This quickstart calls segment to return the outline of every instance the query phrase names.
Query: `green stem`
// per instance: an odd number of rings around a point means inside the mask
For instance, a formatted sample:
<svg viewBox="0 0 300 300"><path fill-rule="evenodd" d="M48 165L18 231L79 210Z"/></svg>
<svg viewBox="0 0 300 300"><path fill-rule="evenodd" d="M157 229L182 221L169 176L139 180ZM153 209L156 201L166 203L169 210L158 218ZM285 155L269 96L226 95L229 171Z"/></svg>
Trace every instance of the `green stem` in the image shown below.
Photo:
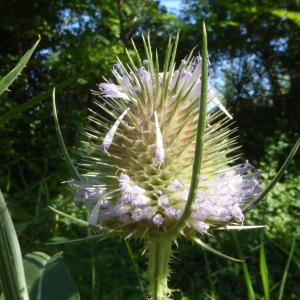
<svg viewBox="0 0 300 300"><path fill-rule="evenodd" d="M208 60L207 41L207 37L205 23L203 22L202 49L202 66L201 89L200 103L199 114L197 132L195 152L195 156L191 181L190 188L186 205L183 212L181 216L175 225L169 230L165 232L165 236L175 239L184 227L191 213L192 205L196 197L199 181L202 162L202 158L204 149L204 142L205 124L207 104L207 97L208 75Z"/></svg>
<svg viewBox="0 0 300 300"><path fill-rule="evenodd" d="M171 255L171 250L172 240L164 238L159 240L155 239L150 239L148 246L148 250L149 268L148 272L150 285L149 288L150 300L166 300L170 299L171 290L168 287L168 278L170 271L169 266Z"/></svg>
<svg viewBox="0 0 300 300"><path fill-rule="evenodd" d="M5 299L10 300L29 300L26 284L21 252L18 240L11 217L0 189L0 271L0 282L4 295Z"/></svg>

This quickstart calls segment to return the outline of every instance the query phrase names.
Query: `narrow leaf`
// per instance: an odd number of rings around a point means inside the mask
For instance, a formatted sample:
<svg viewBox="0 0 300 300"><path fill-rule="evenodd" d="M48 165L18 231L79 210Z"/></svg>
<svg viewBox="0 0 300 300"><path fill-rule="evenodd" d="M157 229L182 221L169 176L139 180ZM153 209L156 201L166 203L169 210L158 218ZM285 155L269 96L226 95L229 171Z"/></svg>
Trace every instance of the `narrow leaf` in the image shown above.
<svg viewBox="0 0 300 300"><path fill-rule="evenodd" d="M104 237L102 236L104 235L91 235L93 236L89 236L82 238L74 239L70 240L66 240L54 242L48 242L44 244L47 245L52 245L57 246L55 245L71 244L75 244L84 242L88 242L94 240L99 240Z"/></svg>
<svg viewBox="0 0 300 300"><path fill-rule="evenodd" d="M29 300L26 284L21 252L20 247L15 229L9 212L3 196L0 189L0 271L0 281L3 291L5 299L14 300Z"/></svg>
<svg viewBox="0 0 300 300"><path fill-rule="evenodd" d="M209 246L209 245L205 243L200 239L196 237L193 237L191 240L200 246L208 251L213 253L221 257L237 262L243 262L243 260L237 259L222 253Z"/></svg>
<svg viewBox="0 0 300 300"><path fill-rule="evenodd" d="M125 240L125 242L126 248L132 263L133 264L134 270L136 274L138 283L141 293L143 296L144 299L145 290L142 282L138 265L134 256L130 245L128 241L129 240Z"/></svg>
<svg viewBox="0 0 300 300"><path fill-rule="evenodd" d="M291 162L297 151L300 145L300 138L299 138L293 147L286 160L283 164L278 172L273 179L268 185L262 193L252 202L242 211L245 213L246 213L259 203L273 188L279 180L288 166Z"/></svg>
<svg viewBox="0 0 300 300"><path fill-rule="evenodd" d="M29 60L40 41L40 37L39 37L35 44L28 50L18 63L14 69L13 69L5 76L0 80L0 95L7 90L24 68Z"/></svg>
<svg viewBox="0 0 300 300"><path fill-rule="evenodd" d="M265 249L263 241L262 240L260 247L260 259L259 263L260 265L260 272L262 280L264 293L265 300L270 300L270 293L269 280L268 269L266 260Z"/></svg>
<svg viewBox="0 0 300 300"><path fill-rule="evenodd" d="M243 262L242 265L244 276L245 282L247 287L248 295L248 299L251 300L255 300L255 295L251 280L250 274L248 270L248 267L246 262Z"/></svg>
<svg viewBox="0 0 300 300"><path fill-rule="evenodd" d="M293 255L296 241L296 237L294 237L290 251L289 255L285 268L283 276L280 287L279 295L278 300L282 300L283 298L283 294L285 286L285 285L287 278L289 268Z"/></svg>
<svg viewBox="0 0 300 300"><path fill-rule="evenodd" d="M59 215L68 219L73 223L78 225L86 227L90 226L88 222L84 221L72 216L62 212L50 206L48 206L52 211Z"/></svg>
<svg viewBox="0 0 300 300"><path fill-rule="evenodd" d="M208 60L207 41L207 37L205 23L203 22L202 49L202 68L201 87L200 106L199 111L197 132L194 162L190 188L188 198L183 212L181 216L175 225L169 230L164 233L167 237L179 235L178 234L184 226L187 219L191 213L192 205L196 197L197 190L199 182L202 160L204 145L204 140L205 124L207 104L207 97L208 75Z"/></svg>
<svg viewBox="0 0 300 300"><path fill-rule="evenodd" d="M251 280L251 278L246 261L243 261L242 264L242 268L244 276L245 284L246 282L248 296L248 300L254 300L256 299L253 287ZM235 232L233 232L233 236L234 242L236 246L238 253L238 255L242 258L244 257L241 249Z"/></svg>
<svg viewBox="0 0 300 300"><path fill-rule="evenodd" d="M64 142L60 127L57 115L56 105L55 96L55 86L53 89L52 97L53 111L53 115L58 138L61 149L64 154L65 159L68 166L72 174L80 181L82 181L82 179L78 171L74 165L70 157Z"/></svg>
<svg viewBox="0 0 300 300"><path fill-rule="evenodd" d="M52 91L52 89L49 90L41 94L37 96L36 96L22 104L18 105L0 117L0 127L1 127L12 119L16 117L21 113L35 106L41 102L51 97ZM61 89L70 84L71 83L70 81L59 85L58 89Z"/></svg>
<svg viewBox="0 0 300 300"><path fill-rule="evenodd" d="M58 254L51 257L44 253L40 252L34 252L24 256L24 264L26 276L28 283L28 287L30 294L30 299L33 300L81 300L75 283L71 277L62 259L61 254Z"/></svg>

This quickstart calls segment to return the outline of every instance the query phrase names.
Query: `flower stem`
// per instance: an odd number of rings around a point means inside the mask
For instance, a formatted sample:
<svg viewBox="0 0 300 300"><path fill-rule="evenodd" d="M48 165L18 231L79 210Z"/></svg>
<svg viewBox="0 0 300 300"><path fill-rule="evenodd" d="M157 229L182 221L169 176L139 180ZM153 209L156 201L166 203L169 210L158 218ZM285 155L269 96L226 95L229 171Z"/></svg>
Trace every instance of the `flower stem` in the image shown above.
<svg viewBox="0 0 300 300"><path fill-rule="evenodd" d="M165 300L170 299L171 290L168 287L168 279L170 271L169 266L171 255L171 250L172 240L167 238L160 239L150 239L148 246L148 250L149 268L148 272L149 278L149 292L151 300Z"/></svg>
<svg viewBox="0 0 300 300"><path fill-rule="evenodd" d="M3 291L5 299L14 300L29 300L28 292L27 290L25 276L20 247L17 236L10 214L8 210L3 196L0 189L0 271L0 285Z"/></svg>
<svg viewBox="0 0 300 300"><path fill-rule="evenodd" d="M193 165L193 169L191 181L190 188L186 205L183 212L181 216L177 222L172 228L165 232L165 235L174 239L177 237L186 224L186 220L187 220L191 213L193 203L196 197L199 181L203 155L204 147L204 141L205 125L207 105L207 97L208 75L208 61L207 40L207 36L205 23L203 22L202 49L202 70L201 87L200 104L198 122L196 142L195 153L195 157Z"/></svg>

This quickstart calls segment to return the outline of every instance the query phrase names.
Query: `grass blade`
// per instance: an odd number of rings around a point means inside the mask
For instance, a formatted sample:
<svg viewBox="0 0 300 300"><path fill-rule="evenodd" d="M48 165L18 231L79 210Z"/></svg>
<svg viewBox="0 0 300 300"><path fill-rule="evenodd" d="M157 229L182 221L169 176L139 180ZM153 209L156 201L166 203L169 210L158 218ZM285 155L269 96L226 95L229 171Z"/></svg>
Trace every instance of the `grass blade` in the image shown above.
<svg viewBox="0 0 300 300"><path fill-rule="evenodd" d="M269 280L268 269L266 260L265 249L263 241L261 242L260 251L260 258L259 262L260 268L260 272L263 285L264 295L264 299L266 300L270 300L270 293Z"/></svg>
<svg viewBox="0 0 300 300"><path fill-rule="evenodd" d="M144 299L145 290L143 286L140 274L139 268L132 251L130 244L129 244L128 240L125 240L125 242L126 248L132 263L137 277L138 283L141 293Z"/></svg>
<svg viewBox="0 0 300 300"><path fill-rule="evenodd" d="M0 189L0 257L0 282L4 293L5 299L14 300L29 300L29 298L26 283L25 276L20 247L15 229L9 212L3 196Z"/></svg>
<svg viewBox="0 0 300 300"><path fill-rule="evenodd" d="M295 144L292 149L287 158L283 164L278 172L273 179L267 186L263 192L259 195L257 199L256 199L252 202L243 210L244 214L248 212L250 210L266 196L273 188L279 180L290 163L294 157L300 145L300 139L299 137L297 141Z"/></svg>
<svg viewBox="0 0 300 300"><path fill-rule="evenodd" d="M22 104L18 105L0 117L0 127L1 127L12 119L16 117L21 113L33 107L43 101L51 97L52 91L52 89L49 90L41 94L37 96L36 96ZM59 89L61 89L70 84L70 82L69 82L59 85Z"/></svg>
<svg viewBox="0 0 300 300"><path fill-rule="evenodd" d="M216 250L208 245L209 244L204 243L201 239L194 237L191 240L206 250L214 254L232 261L237 262L243 262L243 260L237 259L235 258L222 253L217 250Z"/></svg>
<svg viewBox="0 0 300 300"><path fill-rule="evenodd" d="M293 255L296 241L296 237L294 237L291 248L287 262L285 268L283 276L280 287L279 295L278 300L282 300L283 298L283 294L285 286L285 285L287 278L289 268Z"/></svg>
<svg viewBox="0 0 300 300"><path fill-rule="evenodd" d="M195 152L195 156L193 168L191 183L188 198L183 212L181 216L175 225L169 230L165 232L165 235L169 237L177 236L184 226L187 219L190 216L191 212L192 205L196 197L197 190L199 182L200 174L204 145L205 120L206 118L207 96L208 76L208 60L207 41L207 37L205 23L203 22L202 49L202 71L201 86L200 107L199 112L197 132Z"/></svg>
<svg viewBox="0 0 300 300"><path fill-rule="evenodd" d="M244 275L245 282L247 287L248 295L248 299L251 300L255 300L255 295L251 280L251 279L247 264L248 263L244 262L242 263L242 267Z"/></svg>
<svg viewBox="0 0 300 300"><path fill-rule="evenodd" d="M203 253L204 253L204 257L205 267L207 275L210 288L211 292L211 296L208 298L213 299L217 299L217 294L216 289L212 276L212 274L209 261L206 250L204 250Z"/></svg>
<svg viewBox="0 0 300 300"><path fill-rule="evenodd" d="M45 245L50 246L63 245L76 244L86 242L95 241L99 241L103 239L105 237L102 235L91 235L93 236L89 236L82 238L75 239L69 240L60 241L54 242L49 242L45 243Z"/></svg>
<svg viewBox="0 0 300 300"><path fill-rule="evenodd" d="M88 222L82 220L67 214L60 211L50 206L48 206L52 211L56 213L56 214L68 219L73 223L81 226L88 227L90 226Z"/></svg>
<svg viewBox="0 0 300 300"><path fill-rule="evenodd" d="M248 300L256 300L255 295L252 283L250 274L248 268L247 264L244 260L242 263L242 268L244 276L244 278L247 288ZM233 236L234 240L238 253L238 255L242 258L244 257L241 249L235 232L233 232Z"/></svg>
<svg viewBox="0 0 300 300"><path fill-rule="evenodd" d="M4 93L2 92L5 92L18 76L24 68L29 60L40 41L40 37L39 37L35 44L28 50L15 67L14 69L13 69L5 76L0 80L0 95Z"/></svg>
<svg viewBox="0 0 300 300"><path fill-rule="evenodd" d="M68 166L72 174L80 181L82 181L82 179L79 173L73 163L70 157L64 142L60 127L57 115L56 103L55 98L55 86L53 89L52 95L53 115L58 138L61 149L64 154L65 159Z"/></svg>

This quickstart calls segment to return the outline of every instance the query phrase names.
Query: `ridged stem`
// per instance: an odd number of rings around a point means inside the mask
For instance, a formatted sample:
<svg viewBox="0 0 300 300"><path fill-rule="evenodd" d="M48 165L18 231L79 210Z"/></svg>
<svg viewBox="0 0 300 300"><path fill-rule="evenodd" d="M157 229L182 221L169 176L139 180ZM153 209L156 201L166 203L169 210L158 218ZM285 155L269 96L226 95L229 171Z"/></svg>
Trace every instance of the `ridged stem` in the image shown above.
<svg viewBox="0 0 300 300"><path fill-rule="evenodd" d="M170 297L171 291L168 287L168 279L170 271L169 266L171 256L171 252L172 240L170 239L163 238L161 239L150 239L148 246L148 264L149 288L150 300L163 300L172 299L168 297Z"/></svg>
<svg viewBox="0 0 300 300"><path fill-rule="evenodd" d="M202 49L202 68L201 87L200 104L198 122L196 142L194 163L193 164L193 169L190 187L187 202L185 206L184 210L181 216L177 222L172 228L165 232L165 235L174 239L177 237L186 224L186 221L189 217L191 213L193 203L196 197L199 182L202 159L204 147L204 142L205 124L207 105L207 97L208 75L208 61L207 40L207 36L205 24L203 21Z"/></svg>
<svg viewBox="0 0 300 300"><path fill-rule="evenodd" d="M21 252L18 240L11 217L0 189L0 282L4 295L5 299L10 300L29 300L26 284Z"/></svg>

